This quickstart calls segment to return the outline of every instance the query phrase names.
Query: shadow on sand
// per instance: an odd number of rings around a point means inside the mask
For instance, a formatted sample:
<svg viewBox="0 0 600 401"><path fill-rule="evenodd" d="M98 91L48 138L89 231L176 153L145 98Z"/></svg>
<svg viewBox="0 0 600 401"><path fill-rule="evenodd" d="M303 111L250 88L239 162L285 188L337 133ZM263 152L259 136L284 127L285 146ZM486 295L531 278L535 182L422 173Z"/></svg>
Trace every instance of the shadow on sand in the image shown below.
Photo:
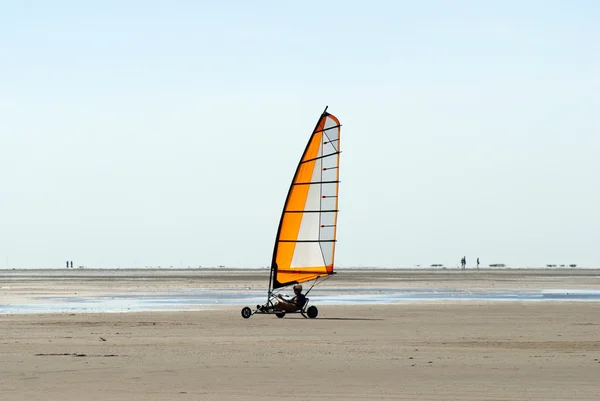
<svg viewBox="0 0 600 401"><path fill-rule="evenodd" d="M382 321L386 319L378 318L367 318L337 317L318 317L313 320L324 320L345 321ZM304 319L301 317L291 317L292 319L296 318L297 319ZM287 315L286 318L288 318Z"/></svg>

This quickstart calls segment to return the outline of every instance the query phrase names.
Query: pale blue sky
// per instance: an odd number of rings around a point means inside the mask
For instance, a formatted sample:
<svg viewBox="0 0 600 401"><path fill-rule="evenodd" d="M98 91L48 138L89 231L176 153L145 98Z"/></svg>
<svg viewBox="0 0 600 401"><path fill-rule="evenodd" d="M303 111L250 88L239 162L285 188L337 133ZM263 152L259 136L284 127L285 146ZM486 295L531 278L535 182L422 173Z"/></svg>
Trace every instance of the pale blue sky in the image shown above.
<svg viewBox="0 0 600 401"><path fill-rule="evenodd" d="M0 1L0 267L62 267L67 259L88 267L193 266L265 266L270 262L275 233L289 182L311 130L326 104L343 124L337 264L343 266L456 265L464 254L470 264L479 255L483 264L538 265L566 263L600 267L599 118L600 92L600 3L593 1L305 1L301 2L193 1Z"/></svg>

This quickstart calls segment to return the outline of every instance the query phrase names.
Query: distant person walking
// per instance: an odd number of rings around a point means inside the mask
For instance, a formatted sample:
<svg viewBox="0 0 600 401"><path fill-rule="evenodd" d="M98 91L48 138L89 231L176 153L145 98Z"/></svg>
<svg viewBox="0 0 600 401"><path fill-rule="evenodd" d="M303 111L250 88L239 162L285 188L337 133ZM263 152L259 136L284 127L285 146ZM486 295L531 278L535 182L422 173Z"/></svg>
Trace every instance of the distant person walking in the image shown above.
<svg viewBox="0 0 600 401"><path fill-rule="evenodd" d="M73 268L73 261L70 262L70 267Z"/></svg>
<svg viewBox="0 0 600 401"><path fill-rule="evenodd" d="M466 265L466 257L462 256L464 257L461 260L461 268L464 269L465 269Z"/></svg>
<svg viewBox="0 0 600 401"><path fill-rule="evenodd" d="M69 261L67 261L66 264L66 268L69 268Z"/></svg>
<svg viewBox="0 0 600 401"><path fill-rule="evenodd" d="M479 257L477 257L477 269L479 269L479 266L480 262Z"/></svg>

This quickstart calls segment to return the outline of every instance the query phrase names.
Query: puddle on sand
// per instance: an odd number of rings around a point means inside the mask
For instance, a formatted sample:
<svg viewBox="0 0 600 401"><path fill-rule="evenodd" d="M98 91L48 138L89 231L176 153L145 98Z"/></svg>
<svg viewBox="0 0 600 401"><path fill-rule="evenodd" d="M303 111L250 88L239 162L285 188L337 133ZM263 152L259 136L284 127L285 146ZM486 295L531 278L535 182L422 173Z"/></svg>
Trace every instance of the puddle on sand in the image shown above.
<svg viewBox="0 0 600 401"><path fill-rule="evenodd" d="M31 303L11 304L0 304L0 314L41 313L82 313L156 311L208 310L215 306L232 305L255 305L266 301L266 290L212 289L199 289L195 290L177 291L154 294L108 294L94 296L31 297ZM407 288L403 289L377 288L337 288L333 289L320 289L318 293L309 294L312 303L335 305L378 304L388 304L413 302L444 301L600 301L600 290L570 290L566 289L536 290L469 291L457 289Z"/></svg>

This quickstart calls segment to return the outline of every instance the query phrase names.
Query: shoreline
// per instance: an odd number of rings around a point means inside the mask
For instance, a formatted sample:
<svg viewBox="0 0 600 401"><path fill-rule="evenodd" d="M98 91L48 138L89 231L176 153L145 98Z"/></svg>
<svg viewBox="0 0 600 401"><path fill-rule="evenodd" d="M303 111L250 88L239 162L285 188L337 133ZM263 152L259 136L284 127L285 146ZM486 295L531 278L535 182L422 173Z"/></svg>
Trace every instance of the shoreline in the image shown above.
<svg viewBox="0 0 600 401"><path fill-rule="evenodd" d="M199 310L232 305L240 306L249 305L253 306L265 300L268 283L268 270L170 270L63 270L0 272L0 314L63 313L67 312L86 313L183 310ZM510 269L489 271L483 270L362 270L352 269L338 274L315 287L310 294L313 301L321 305L346 305L471 302L550 302L555 301L600 302L600 270L559 271L555 270L516 270ZM306 292L313 283L305 283ZM283 288L284 293L290 292L289 288Z"/></svg>
<svg viewBox="0 0 600 401"><path fill-rule="evenodd" d="M360 271L424 271L428 272L435 271L512 271L516 270L523 271L557 271L561 272L574 271L600 271L600 267L541 267L518 266L512 267L508 266L504 267L468 267L464 269L458 266L446 267L373 267L336 267L335 272ZM250 271L269 271L270 267L167 267L130 267L124 268L116 267L88 268L90 267L58 268L12 268L0 267L0 272L20 271L33 272L60 271L165 271L233 271L237 272Z"/></svg>

